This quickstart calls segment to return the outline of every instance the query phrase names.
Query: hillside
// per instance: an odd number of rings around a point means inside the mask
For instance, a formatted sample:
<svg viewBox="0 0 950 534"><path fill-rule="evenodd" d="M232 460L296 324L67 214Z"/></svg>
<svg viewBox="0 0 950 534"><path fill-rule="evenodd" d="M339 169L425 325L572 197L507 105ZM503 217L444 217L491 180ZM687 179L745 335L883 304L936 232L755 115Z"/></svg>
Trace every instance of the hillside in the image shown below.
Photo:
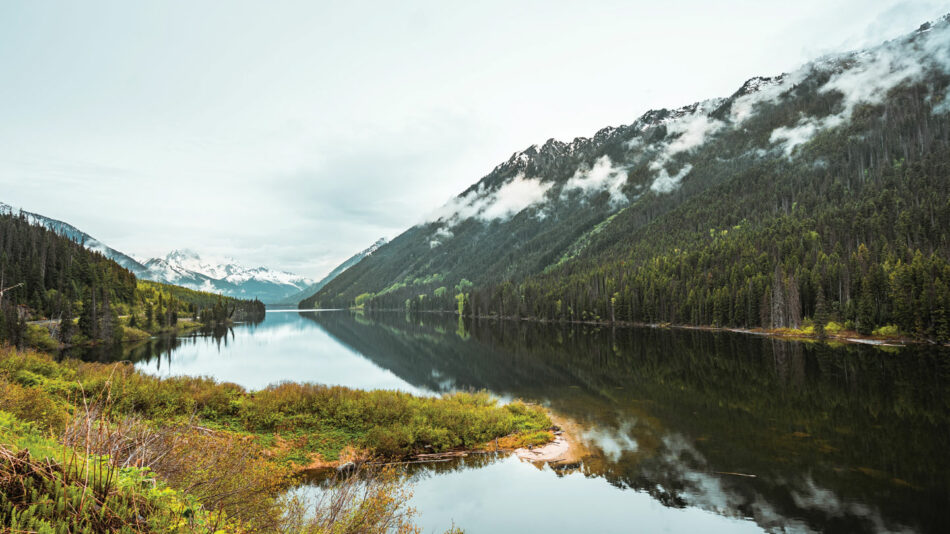
<svg viewBox="0 0 950 534"><path fill-rule="evenodd" d="M312 297L331 281L348 269L357 264L364 258L372 254L387 242L387 238L380 238L369 247L355 254L336 267L321 280L298 293L287 298L287 303L298 304L299 308L304 309L310 307L313 302Z"/></svg>
<svg viewBox="0 0 950 534"><path fill-rule="evenodd" d="M31 345L50 350L66 345L122 342L132 329L143 329L150 333L177 328L179 317L202 318L203 323L224 322L230 319L261 319L265 313L261 301L235 299L160 283L139 281L133 272L99 252L88 249L68 235L50 229L27 214L0 213L0 305L0 344L8 343L18 346ZM49 320L42 326L28 323L36 320ZM134 336L147 334L133 331Z"/></svg>
<svg viewBox="0 0 950 534"><path fill-rule="evenodd" d="M460 304L465 314L533 317L542 319L659 322L794 329L815 318L819 328L834 319L865 332L890 324L906 334L933 339L950 339L950 176L950 18L946 17L872 49L822 58L788 74L750 79L733 94L674 109L651 110L629 125L605 128L593 136L564 143L553 139L515 154L438 211L326 285L311 301L321 306L347 306L359 302L369 308L456 310Z"/></svg>
<svg viewBox="0 0 950 534"><path fill-rule="evenodd" d="M21 215L33 224L42 226L114 261L141 279L170 284L241 299L259 299L265 302L282 302L311 284L313 280L291 273L274 270L264 267L248 268L231 259L223 263L205 261L196 252L185 249L172 251L162 258L152 258L140 261L103 243L87 233L68 223L36 213L16 209L0 201L0 215Z"/></svg>
<svg viewBox="0 0 950 534"><path fill-rule="evenodd" d="M10 205L0 202L0 215L17 215L21 214L32 224L44 227L56 233L84 246L90 250L98 252L107 258L113 260L124 268L134 272L144 271L145 267L138 261L130 256L114 249L68 223L39 214L15 209Z"/></svg>

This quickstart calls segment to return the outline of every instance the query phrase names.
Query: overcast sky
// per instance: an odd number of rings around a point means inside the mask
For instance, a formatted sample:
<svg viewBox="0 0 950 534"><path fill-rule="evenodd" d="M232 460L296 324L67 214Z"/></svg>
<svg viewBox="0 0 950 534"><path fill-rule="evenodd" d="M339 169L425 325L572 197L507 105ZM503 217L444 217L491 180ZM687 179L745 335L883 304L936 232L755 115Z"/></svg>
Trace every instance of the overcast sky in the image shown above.
<svg viewBox="0 0 950 534"><path fill-rule="evenodd" d="M552 137L564 140L590 135L605 126L630 123L647 109L679 106L715 96L728 96L751 76L779 74L825 53L865 46L910 31L950 9L945 2L878 0L718 1L368 2L269 1L37 2L0 2L0 201L69 222L115 248L140 257L163 255L173 248L190 248L210 257L231 256L244 263L285 269L317 278L379 237L393 238L517 151Z"/></svg>

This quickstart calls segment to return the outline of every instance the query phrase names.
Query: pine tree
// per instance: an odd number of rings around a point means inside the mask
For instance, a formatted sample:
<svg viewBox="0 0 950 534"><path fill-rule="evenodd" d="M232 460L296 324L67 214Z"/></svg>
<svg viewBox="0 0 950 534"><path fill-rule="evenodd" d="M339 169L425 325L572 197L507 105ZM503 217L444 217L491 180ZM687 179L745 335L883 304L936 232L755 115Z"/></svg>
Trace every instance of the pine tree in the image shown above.
<svg viewBox="0 0 950 534"><path fill-rule="evenodd" d="M98 327L95 292L92 288L89 292L89 297L84 301L78 324L80 332L86 337L92 340L98 339Z"/></svg>
<svg viewBox="0 0 950 534"><path fill-rule="evenodd" d="M63 343L68 344L70 343L76 326L73 323L73 314L71 305L67 302L64 306L60 323L59 332L59 340Z"/></svg>
<svg viewBox="0 0 950 534"><path fill-rule="evenodd" d="M827 305L826 302L823 287L819 284L816 300L814 319L814 325L815 331L819 338L822 339L826 338L825 326L828 321Z"/></svg>

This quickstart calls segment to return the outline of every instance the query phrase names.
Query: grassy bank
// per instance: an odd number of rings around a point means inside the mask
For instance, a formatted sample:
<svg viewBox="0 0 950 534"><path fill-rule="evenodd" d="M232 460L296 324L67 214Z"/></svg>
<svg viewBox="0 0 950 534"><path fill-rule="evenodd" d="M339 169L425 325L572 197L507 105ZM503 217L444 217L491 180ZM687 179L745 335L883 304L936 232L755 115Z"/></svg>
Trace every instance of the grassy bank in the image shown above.
<svg viewBox="0 0 950 534"><path fill-rule="evenodd" d="M0 412L8 430L0 434L1 477L24 468L35 474L37 465L50 465L47 475L36 475L44 495L58 487L75 486L85 471L68 466L93 464L114 474L107 476L109 490L99 490L133 507L153 506L160 525L200 530L227 524L229 529L260 528L279 531L292 507L277 497L298 470L351 458L391 460L417 454L478 447L497 438L535 443L542 440L551 422L541 409L516 402L501 406L486 393L456 394L429 399L391 391L360 391L337 387L286 383L251 393L236 385L203 378L184 377L161 379L139 373L129 365L88 363L72 360L57 362L42 353L0 348ZM7 497L0 512L0 521L9 525L39 501ZM37 514L62 514L61 503L73 498L50 494ZM391 510L405 505L404 500L384 498ZM141 477L151 477L148 489L140 486ZM77 521L86 517L77 511L71 517Z"/></svg>

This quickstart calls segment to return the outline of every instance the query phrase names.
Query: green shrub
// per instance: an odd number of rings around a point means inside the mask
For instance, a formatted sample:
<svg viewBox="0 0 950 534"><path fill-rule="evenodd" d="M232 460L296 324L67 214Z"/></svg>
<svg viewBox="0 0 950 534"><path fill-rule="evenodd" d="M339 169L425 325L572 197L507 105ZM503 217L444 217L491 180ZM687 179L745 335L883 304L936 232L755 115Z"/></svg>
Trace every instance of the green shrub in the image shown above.
<svg viewBox="0 0 950 534"><path fill-rule="evenodd" d="M59 343L50 337L50 331L45 327L40 325L28 324L25 336L25 341L28 346L45 351L55 351L59 349Z"/></svg>
<svg viewBox="0 0 950 534"><path fill-rule="evenodd" d="M873 330L872 335L877 337L894 338L900 336L899 328L894 324L882 326Z"/></svg>
<svg viewBox="0 0 950 534"><path fill-rule="evenodd" d="M825 330L828 334L835 335L845 329L843 325L837 322L833 321L829 321L825 327Z"/></svg>
<svg viewBox="0 0 950 534"><path fill-rule="evenodd" d="M35 423L44 429L59 431L63 429L68 419L68 413L65 407L55 401L43 388L24 386L14 382L8 382L0 376L0 410L8 412L21 420Z"/></svg>

